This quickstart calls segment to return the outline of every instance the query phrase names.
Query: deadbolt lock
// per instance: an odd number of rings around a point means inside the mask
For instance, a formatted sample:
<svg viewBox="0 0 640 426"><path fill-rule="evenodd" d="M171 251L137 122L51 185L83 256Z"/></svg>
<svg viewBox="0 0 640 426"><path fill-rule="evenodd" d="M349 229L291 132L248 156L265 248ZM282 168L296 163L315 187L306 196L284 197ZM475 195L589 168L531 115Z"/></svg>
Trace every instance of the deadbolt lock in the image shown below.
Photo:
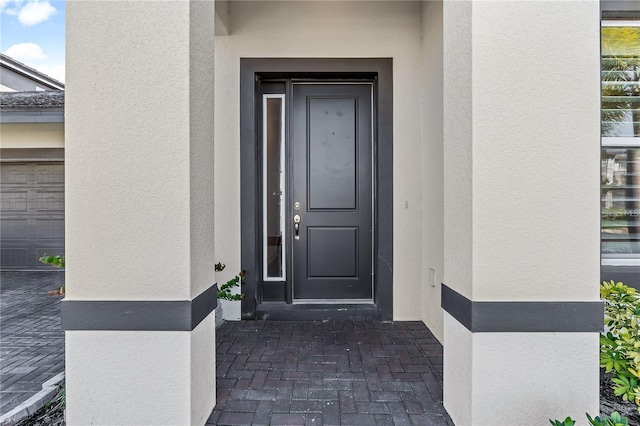
<svg viewBox="0 0 640 426"><path fill-rule="evenodd" d="M299 202L295 202L294 205L294 209L296 210L300 210L300 208L301 206Z"/></svg>

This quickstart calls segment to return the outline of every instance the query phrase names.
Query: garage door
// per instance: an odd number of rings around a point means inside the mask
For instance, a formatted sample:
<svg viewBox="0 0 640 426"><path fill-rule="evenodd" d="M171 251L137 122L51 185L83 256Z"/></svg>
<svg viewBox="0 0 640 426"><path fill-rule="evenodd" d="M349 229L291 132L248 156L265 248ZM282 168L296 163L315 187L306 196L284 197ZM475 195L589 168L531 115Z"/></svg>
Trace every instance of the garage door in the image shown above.
<svg viewBox="0 0 640 426"><path fill-rule="evenodd" d="M0 231L1 257L0 265L3 270L30 270L51 268L38 262L40 255L64 255L64 166L62 162L33 162L15 163L0 163L1 180L0 185L1 218Z"/></svg>

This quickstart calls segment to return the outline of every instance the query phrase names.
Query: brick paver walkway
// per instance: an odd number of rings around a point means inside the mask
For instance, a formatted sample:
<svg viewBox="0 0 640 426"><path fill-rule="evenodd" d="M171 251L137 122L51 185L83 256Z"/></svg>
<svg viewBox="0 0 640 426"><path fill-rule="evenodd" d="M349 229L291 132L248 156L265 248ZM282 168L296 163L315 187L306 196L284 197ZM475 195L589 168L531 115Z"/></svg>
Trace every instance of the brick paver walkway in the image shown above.
<svg viewBox="0 0 640 426"><path fill-rule="evenodd" d="M248 321L224 323L217 331L217 404L207 425L408 425L453 425L442 404L442 347L422 322L400 322L386 323L351 321L303 322Z"/></svg>
<svg viewBox="0 0 640 426"><path fill-rule="evenodd" d="M207 425L453 425L442 405L442 347L422 322L399 322L387 323L352 321L279 322L275 321L224 322L217 330L217 404ZM64 370L64 336L59 323L60 297L47 296L47 292L63 284L64 272L1 272L0 337L0 413L6 413L41 389L42 383Z"/></svg>
<svg viewBox="0 0 640 426"><path fill-rule="evenodd" d="M60 297L49 296L48 291L60 287L64 281L64 272L0 272L0 415L6 413L39 391L44 382L64 370L64 333L60 328Z"/></svg>

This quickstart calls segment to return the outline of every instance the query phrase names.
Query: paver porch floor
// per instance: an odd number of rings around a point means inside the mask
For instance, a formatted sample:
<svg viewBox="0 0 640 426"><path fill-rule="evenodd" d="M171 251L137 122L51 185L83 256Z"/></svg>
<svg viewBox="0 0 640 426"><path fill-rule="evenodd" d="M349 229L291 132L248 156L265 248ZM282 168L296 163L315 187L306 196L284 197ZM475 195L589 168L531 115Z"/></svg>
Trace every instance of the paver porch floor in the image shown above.
<svg viewBox="0 0 640 426"><path fill-rule="evenodd" d="M244 321L223 323L217 330L217 404L206 425L453 425L442 404L442 346L422 322L304 321Z"/></svg>

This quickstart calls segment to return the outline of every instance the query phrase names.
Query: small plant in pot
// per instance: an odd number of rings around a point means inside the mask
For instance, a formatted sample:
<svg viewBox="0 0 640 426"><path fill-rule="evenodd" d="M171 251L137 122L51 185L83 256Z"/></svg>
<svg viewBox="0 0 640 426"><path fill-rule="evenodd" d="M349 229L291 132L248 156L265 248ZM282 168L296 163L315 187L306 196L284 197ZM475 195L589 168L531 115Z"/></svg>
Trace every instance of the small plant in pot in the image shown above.
<svg viewBox="0 0 640 426"><path fill-rule="evenodd" d="M218 299L228 300L233 301L238 301L244 299L244 293L236 294L232 294L232 289L239 286L245 274L245 271L240 271L235 277L228 281L219 288L217 294ZM215 271L219 272L225 269L226 265L219 262L215 264Z"/></svg>

